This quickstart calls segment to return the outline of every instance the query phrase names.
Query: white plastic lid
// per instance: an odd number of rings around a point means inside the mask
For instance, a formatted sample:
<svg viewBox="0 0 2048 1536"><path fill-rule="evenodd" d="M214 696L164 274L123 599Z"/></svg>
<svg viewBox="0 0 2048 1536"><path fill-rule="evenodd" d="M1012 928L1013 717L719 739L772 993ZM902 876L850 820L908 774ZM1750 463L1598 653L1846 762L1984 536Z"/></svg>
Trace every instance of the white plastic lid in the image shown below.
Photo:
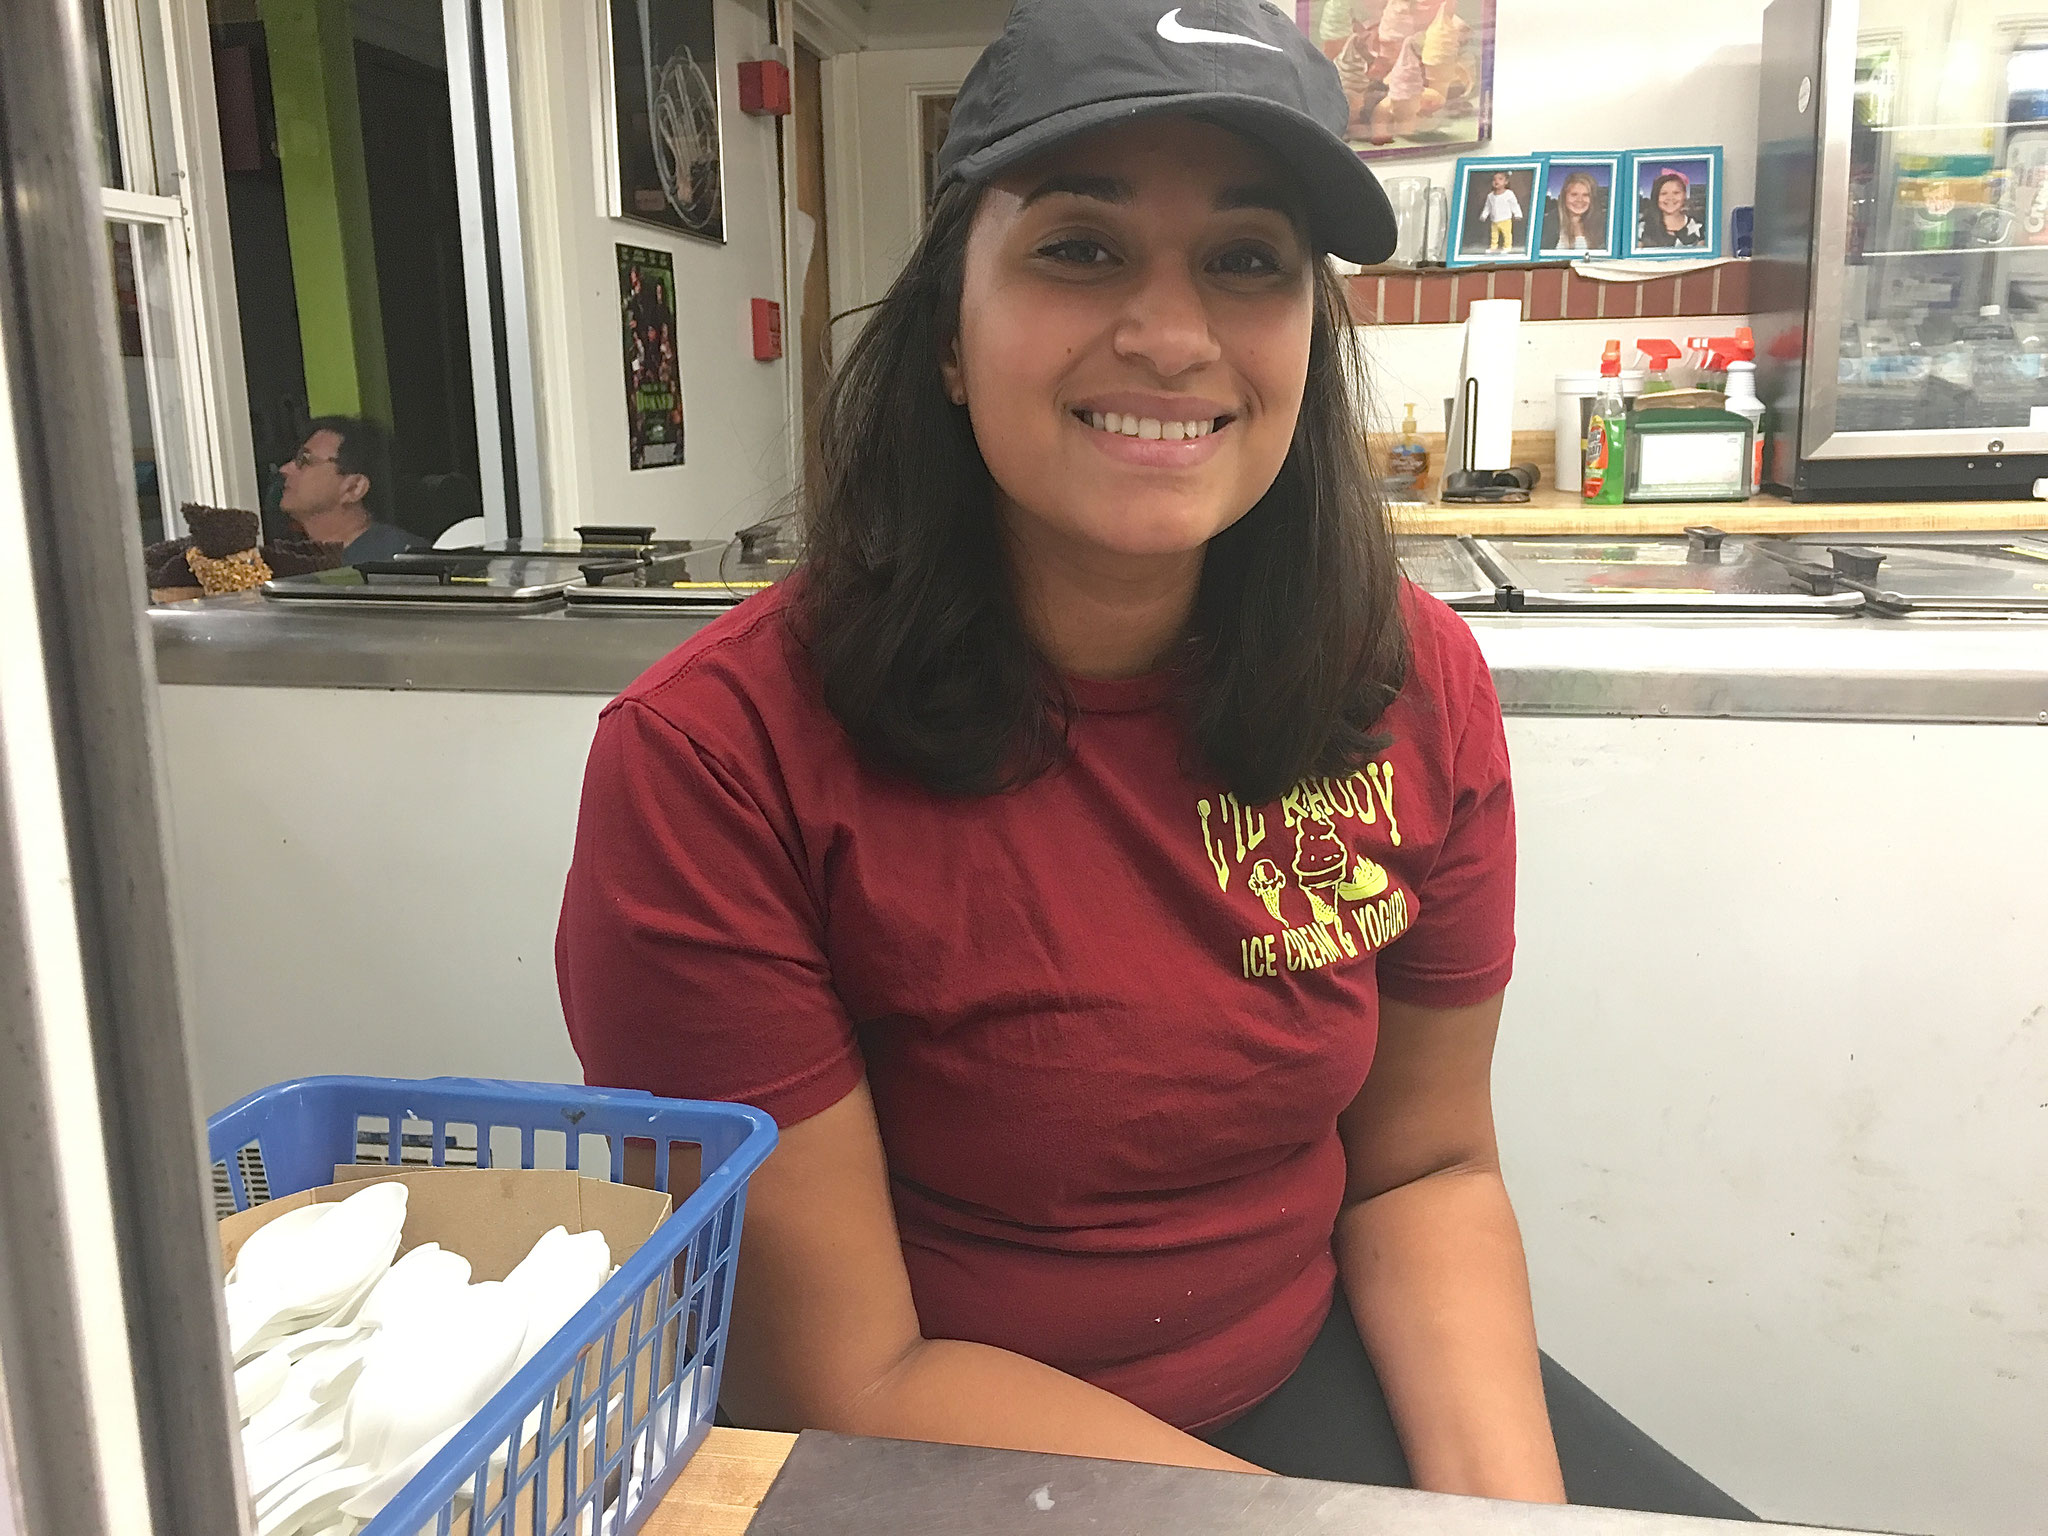
<svg viewBox="0 0 2048 1536"><path fill-rule="evenodd" d="M1979 313L1980 318L1988 318L2000 316L2002 312L2001 307L1997 304L1989 304L1980 306Z"/></svg>

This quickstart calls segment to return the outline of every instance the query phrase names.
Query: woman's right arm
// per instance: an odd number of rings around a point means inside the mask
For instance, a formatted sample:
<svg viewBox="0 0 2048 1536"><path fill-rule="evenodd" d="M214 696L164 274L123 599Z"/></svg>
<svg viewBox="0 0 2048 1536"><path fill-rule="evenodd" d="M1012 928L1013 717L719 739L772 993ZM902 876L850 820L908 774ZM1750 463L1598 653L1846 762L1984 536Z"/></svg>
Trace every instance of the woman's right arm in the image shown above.
<svg viewBox="0 0 2048 1536"><path fill-rule="evenodd" d="M832 1107L785 1130L776 1150L750 1181L721 1403L738 1422L760 1429L818 1428L859 1435L953 1443L1237 1471L1257 1471L1110 1393L1019 1354L986 1345L922 1337L900 1246L872 1099L864 1081Z"/></svg>

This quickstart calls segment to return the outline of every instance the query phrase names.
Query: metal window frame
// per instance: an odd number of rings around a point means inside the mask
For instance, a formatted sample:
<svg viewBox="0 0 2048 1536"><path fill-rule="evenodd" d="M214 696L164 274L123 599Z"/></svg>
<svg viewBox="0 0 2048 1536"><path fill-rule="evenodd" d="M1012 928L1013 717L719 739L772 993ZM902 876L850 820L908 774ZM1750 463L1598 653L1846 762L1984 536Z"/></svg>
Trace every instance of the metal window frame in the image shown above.
<svg viewBox="0 0 2048 1536"><path fill-rule="evenodd" d="M204 504L227 504L231 499L222 463L212 380L205 364L206 344L201 324L187 215L183 200L102 187L99 198L105 221L159 229L166 243L169 292L164 297L174 333L168 337L155 336L150 304L138 303L146 360L163 353L170 357L184 404L182 430L172 432L152 375L149 401L152 427L159 450L173 437L179 440L194 478L194 498ZM181 509L167 501L164 507L166 537L179 537L187 533ZM138 287L145 279L138 266Z"/></svg>
<svg viewBox="0 0 2048 1536"><path fill-rule="evenodd" d="M0 1367L13 1507L33 1536L145 1536L248 1530L199 1119L171 916L152 659L146 646L133 486L121 472L110 270L90 124L92 56L82 0L10 0L0 84L0 563L20 577L0 616L0 968L0 1056L27 1069L9 1074L9 1115L0 1118Z"/></svg>
<svg viewBox="0 0 2048 1536"><path fill-rule="evenodd" d="M512 48L505 0L442 0L456 166L458 213L465 248L464 277L486 533L495 540L548 528L542 473L512 81ZM487 443L499 446L495 457L482 451Z"/></svg>

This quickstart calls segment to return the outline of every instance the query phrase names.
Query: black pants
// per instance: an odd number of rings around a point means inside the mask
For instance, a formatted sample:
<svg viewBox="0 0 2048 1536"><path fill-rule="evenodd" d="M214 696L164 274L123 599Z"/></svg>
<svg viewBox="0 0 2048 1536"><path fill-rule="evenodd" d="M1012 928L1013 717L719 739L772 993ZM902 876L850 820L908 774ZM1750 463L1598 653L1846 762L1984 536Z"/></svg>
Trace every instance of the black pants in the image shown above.
<svg viewBox="0 0 2048 1536"><path fill-rule="evenodd" d="M1283 1386L1241 1418L1202 1437L1220 1449L1287 1477L1399 1487L1411 1486L1410 1473L1375 1372L1367 1356L1348 1306L1340 1296L1308 1354ZM1671 1514L1749 1520L1756 1516L1664 1449L1547 1356L1542 1357L1542 1379L1567 1493L1571 1503Z"/></svg>

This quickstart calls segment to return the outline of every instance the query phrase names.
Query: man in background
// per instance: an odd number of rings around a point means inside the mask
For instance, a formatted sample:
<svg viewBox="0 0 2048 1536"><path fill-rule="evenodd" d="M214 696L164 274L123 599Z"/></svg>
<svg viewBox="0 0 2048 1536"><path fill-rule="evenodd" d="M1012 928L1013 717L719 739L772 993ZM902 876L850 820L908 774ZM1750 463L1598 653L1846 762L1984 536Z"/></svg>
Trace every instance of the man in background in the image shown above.
<svg viewBox="0 0 2048 1536"><path fill-rule="evenodd" d="M389 503L393 480L388 436L380 424L357 417L329 416L313 419L299 452L282 467L283 490L279 506L311 540L342 545L345 565L383 559L423 546L418 538L380 516Z"/></svg>

